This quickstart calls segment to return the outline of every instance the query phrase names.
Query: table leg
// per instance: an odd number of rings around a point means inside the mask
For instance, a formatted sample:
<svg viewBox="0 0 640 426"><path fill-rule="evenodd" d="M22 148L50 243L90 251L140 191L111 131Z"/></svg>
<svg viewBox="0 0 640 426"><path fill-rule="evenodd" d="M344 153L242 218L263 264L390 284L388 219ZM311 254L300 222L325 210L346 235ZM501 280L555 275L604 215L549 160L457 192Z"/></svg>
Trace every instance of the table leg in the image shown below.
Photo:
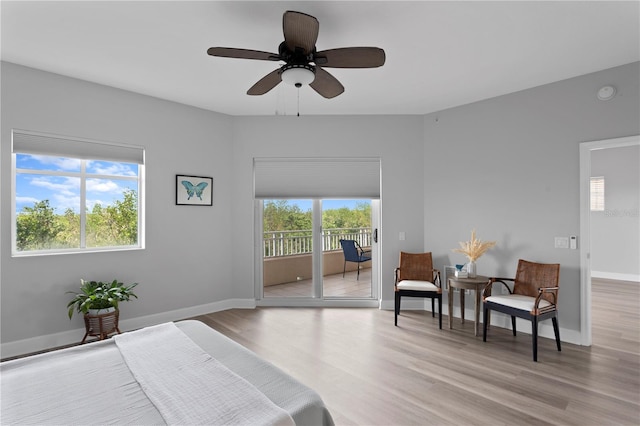
<svg viewBox="0 0 640 426"><path fill-rule="evenodd" d="M461 323L464 324L465 320L465 289L460 288L460 296L461 316Z"/></svg>
<svg viewBox="0 0 640 426"><path fill-rule="evenodd" d="M479 288L476 288L475 295L475 336L479 336L479 325L480 311L481 293Z"/></svg>
<svg viewBox="0 0 640 426"><path fill-rule="evenodd" d="M449 281L448 290L448 316L449 328L452 329L453 308L453 289L451 286Z"/></svg>

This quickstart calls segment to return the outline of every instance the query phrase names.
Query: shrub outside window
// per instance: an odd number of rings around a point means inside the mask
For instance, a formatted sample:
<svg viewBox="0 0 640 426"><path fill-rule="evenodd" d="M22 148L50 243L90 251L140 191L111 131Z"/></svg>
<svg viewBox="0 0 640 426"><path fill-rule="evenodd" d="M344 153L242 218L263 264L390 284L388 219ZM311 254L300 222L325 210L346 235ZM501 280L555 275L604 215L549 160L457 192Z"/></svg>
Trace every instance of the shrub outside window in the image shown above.
<svg viewBox="0 0 640 426"><path fill-rule="evenodd" d="M142 148L13 130L13 213L14 217L12 229L13 255L27 255L143 248L143 228L142 187L144 168L143 161L144 153Z"/></svg>

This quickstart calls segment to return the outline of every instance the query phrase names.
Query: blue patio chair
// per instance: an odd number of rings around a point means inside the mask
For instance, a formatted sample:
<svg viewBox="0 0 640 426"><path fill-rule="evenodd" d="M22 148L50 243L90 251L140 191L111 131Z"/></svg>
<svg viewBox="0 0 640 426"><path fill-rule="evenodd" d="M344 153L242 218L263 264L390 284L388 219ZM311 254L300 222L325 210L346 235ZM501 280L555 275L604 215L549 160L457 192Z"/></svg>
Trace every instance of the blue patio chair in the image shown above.
<svg viewBox="0 0 640 426"><path fill-rule="evenodd" d="M357 279L359 279L360 264L371 260L371 252L363 250L357 241L353 240L345 240L341 239L340 243L342 247L344 255L343 277L344 279L346 268L346 262L353 262L357 263L358 268L357 273Z"/></svg>

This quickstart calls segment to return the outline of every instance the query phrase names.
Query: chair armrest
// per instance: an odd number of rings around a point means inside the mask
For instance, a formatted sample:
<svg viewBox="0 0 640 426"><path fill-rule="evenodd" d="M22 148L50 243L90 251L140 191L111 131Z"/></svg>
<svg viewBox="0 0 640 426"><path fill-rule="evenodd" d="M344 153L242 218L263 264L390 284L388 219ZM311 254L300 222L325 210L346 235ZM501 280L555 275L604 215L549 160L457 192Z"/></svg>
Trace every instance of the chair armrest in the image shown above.
<svg viewBox="0 0 640 426"><path fill-rule="evenodd" d="M554 306L554 308L557 303L557 293L559 288L560 287L557 286L553 287L544 287L538 288L538 295L535 302L534 306L534 310L538 312L538 307L544 293L550 293L553 295L553 299L554 299L552 303Z"/></svg>
<svg viewBox="0 0 640 426"><path fill-rule="evenodd" d="M494 283L501 283L509 292L509 294L512 294L512 290L505 281L515 282L515 278L506 278L490 277L488 282L483 289L482 297L484 301L484 299L490 296L492 288Z"/></svg>
<svg viewBox="0 0 640 426"><path fill-rule="evenodd" d="M400 270L400 268L398 267L394 269L394 276L395 278L394 285L398 283L398 279Z"/></svg>
<svg viewBox="0 0 640 426"><path fill-rule="evenodd" d="M432 274L434 278L433 281L434 285L435 285L440 288L442 288L440 275L440 271L437 269L432 269Z"/></svg>

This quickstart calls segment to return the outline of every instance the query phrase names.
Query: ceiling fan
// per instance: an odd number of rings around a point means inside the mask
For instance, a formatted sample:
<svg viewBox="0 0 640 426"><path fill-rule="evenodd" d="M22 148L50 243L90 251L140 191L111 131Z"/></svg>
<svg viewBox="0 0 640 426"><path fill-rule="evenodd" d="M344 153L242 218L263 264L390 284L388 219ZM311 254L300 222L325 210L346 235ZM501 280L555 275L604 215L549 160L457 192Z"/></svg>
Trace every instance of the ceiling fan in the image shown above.
<svg viewBox="0 0 640 426"><path fill-rule="evenodd" d="M382 66L385 62L385 50L375 47L348 47L317 51L315 45L319 31L319 23L317 19L310 15L294 11L288 11L283 14L283 26L284 40L279 46L277 54L268 52L238 48L216 47L209 48L207 52L210 56L285 62L281 67L268 74L258 81L247 91L247 95L262 95L270 91L282 81L292 84L298 88L305 84L309 84L317 93L326 98L333 98L344 92L344 86L333 76L323 68L372 68Z"/></svg>

